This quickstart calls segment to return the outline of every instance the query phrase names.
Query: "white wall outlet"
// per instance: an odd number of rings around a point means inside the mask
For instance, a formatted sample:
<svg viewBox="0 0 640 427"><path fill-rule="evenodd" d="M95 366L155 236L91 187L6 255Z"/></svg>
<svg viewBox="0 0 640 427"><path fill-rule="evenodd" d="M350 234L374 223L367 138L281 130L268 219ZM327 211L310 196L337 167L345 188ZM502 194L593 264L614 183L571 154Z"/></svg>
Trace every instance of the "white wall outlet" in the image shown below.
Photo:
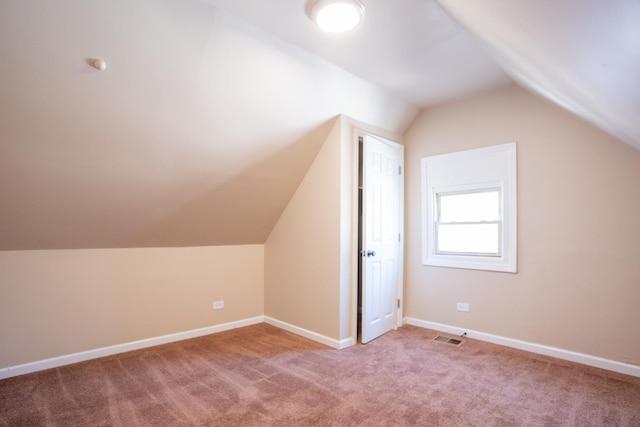
<svg viewBox="0 0 640 427"><path fill-rule="evenodd" d="M222 300L218 301L214 301L213 304L213 310L219 310L224 308L224 301Z"/></svg>
<svg viewBox="0 0 640 427"><path fill-rule="evenodd" d="M467 303L457 303L457 311L465 312L469 312L469 304Z"/></svg>

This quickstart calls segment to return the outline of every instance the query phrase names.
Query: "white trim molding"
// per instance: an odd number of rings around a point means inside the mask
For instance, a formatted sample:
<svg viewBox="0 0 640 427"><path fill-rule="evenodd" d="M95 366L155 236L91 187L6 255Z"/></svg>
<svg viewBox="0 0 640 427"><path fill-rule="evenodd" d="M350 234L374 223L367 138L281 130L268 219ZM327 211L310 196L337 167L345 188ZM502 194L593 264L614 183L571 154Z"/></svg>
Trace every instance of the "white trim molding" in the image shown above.
<svg viewBox="0 0 640 427"><path fill-rule="evenodd" d="M271 325L295 334L339 350L346 348L355 344L355 341L352 337L341 340L337 340L300 327L288 323L266 316L264 322Z"/></svg>
<svg viewBox="0 0 640 427"><path fill-rule="evenodd" d="M637 377L640 377L640 366L625 363L567 350L519 340L491 334L443 324L418 319L405 316L404 323L415 326L456 335L461 335L466 332L467 337L534 353L552 357L620 373Z"/></svg>
<svg viewBox="0 0 640 427"><path fill-rule="evenodd" d="M227 323L171 334L136 341L75 353L61 356L9 367L0 369L0 380L21 375L58 367L89 360L112 355L183 340L207 335L265 322L264 315Z"/></svg>

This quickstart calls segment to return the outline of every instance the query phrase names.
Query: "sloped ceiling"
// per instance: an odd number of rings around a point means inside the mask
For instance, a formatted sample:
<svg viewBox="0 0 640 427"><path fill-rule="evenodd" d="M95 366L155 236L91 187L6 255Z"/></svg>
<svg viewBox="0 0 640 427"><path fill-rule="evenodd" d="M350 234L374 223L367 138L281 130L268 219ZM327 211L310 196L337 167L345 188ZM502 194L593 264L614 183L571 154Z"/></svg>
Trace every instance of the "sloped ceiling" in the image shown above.
<svg viewBox="0 0 640 427"><path fill-rule="evenodd" d="M312 161L337 115L342 114L391 132L404 133L421 108L516 82L546 97L639 149L640 63L640 3L635 0L489 0L478 2L455 0L366 0L366 21L355 31L341 36L321 34L304 14L305 0L22 0L0 0L0 250L175 246L263 243ZM108 62L104 73L91 68L86 61L98 57Z"/></svg>
<svg viewBox="0 0 640 427"><path fill-rule="evenodd" d="M437 0L449 13L482 42L492 56L517 83L547 98L614 136L640 151L640 0L484 0L480 2L461 0Z"/></svg>
<svg viewBox="0 0 640 427"><path fill-rule="evenodd" d="M121 0L88 2L84 0L0 1L0 250L69 248L175 246L262 243L298 185L338 113L392 131L404 131L419 109L382 89L261 30L212 5L195 0ZM90 67L85 60L94 57L104 58L108 67L103 73Z"/></svg>

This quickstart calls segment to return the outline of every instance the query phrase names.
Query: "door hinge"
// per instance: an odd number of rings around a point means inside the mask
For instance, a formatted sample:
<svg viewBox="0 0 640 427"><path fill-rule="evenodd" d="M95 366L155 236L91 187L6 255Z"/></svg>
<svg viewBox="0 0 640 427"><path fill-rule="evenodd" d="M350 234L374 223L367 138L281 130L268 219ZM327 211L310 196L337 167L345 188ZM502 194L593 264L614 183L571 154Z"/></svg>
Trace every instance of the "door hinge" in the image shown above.
<svg viewBox="0 0 640 427"><path fill-rule="evenodd" d="M398 167L399 175L402 175L402 166L400 166Z"/></svg>
<svg viewBox="0 0 640 427"><path fill-rule="evenodd" d="M397 308L400 308L400 299L398 299L397 302Z"/></svg>

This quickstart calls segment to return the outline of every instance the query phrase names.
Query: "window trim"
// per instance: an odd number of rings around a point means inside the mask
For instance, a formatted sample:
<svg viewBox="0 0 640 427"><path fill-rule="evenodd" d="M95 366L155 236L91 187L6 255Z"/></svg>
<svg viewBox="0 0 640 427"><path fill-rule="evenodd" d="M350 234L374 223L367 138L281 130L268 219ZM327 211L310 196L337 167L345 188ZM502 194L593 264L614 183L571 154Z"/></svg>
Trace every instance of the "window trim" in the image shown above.
<svg viewBox="0 0 640 427"><path fill-rule="evenodd" d="M429 266L517 273L517 200L516 143L509 143L482 148L424 157L421 159L422 213L422 265ZM437 253L435 242L436 197L438 193L457 191L469 192L489 188L501 188L502 229L500 237L501 254L497 256L466 254Z"/></svg>

